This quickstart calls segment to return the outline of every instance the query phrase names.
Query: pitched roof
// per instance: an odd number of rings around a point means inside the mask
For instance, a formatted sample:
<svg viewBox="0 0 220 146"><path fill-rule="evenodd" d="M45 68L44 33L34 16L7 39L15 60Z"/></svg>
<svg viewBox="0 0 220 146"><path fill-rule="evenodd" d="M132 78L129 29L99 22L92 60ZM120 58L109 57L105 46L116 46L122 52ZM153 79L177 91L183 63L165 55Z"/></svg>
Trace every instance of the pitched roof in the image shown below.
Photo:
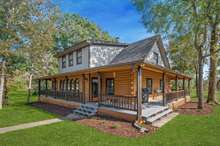
<svg viewBox="0 0 220 146"><path fill-rule="evenodd" d="M167 57L165 49L164 49L162 41L160 35L156 35L136 42L130 44L125 48L112 60L110 64L116 64L130 62L142 60L147 56L155 43L157 43L158 46L160 50L162 59L164 63L165 67L171 68L170 67L169 62Z"/></svg>

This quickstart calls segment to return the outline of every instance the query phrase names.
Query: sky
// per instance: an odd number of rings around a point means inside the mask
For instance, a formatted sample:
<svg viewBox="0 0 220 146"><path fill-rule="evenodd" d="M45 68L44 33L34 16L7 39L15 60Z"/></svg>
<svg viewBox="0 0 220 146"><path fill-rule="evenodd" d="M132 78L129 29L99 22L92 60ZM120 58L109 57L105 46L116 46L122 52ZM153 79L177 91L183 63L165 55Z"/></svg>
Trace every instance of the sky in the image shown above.
<svg viewBox="0 0 220 146"><path fill-rule="evenodd" d="M76 13L84 17L97 24L102 30L106 31L111 35L115 37L119 37L119 41L129 43L148 37L153 34L151 34L146 32L146 30L141 22L141 16L131 2L131 0L54 0L54 2L60 6L62 12L72 13Z"/></svg>

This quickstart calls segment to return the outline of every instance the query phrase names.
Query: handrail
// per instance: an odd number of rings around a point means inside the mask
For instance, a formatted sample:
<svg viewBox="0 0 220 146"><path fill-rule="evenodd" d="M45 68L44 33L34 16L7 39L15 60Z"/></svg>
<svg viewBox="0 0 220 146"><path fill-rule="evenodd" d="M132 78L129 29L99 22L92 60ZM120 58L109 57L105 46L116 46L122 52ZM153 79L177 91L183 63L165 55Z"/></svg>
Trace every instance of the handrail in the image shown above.
<svg viewBox="0 0 220 146"><path fill-rule="evenodd" d="M120 109L124 109L136 111L137 109L137 97L133 96L129 96L115 95L103 95L102 97L101 95L101 100L99 104L101 106L111 107Z"/></svg>
<svg viewBox="0 0 220 146"><path fill-rule="evenodd" d="M171 101L179 98L185 97L187 92L184 90L180 90L178 91L174 91L167 93L165 93L165 96L167 101Z"/></svg>
<svg viewBox="0 0 220 146"><path fill-rule="evenodd" d="M72 101L76 102L85 103L85 98L83 96L82 92L81 92L78 90L63 90L59 91L55 90L57 91L53 90L41 90L40 93L40 95L43 95L58 99L66 100L68 101Z"/></svg>

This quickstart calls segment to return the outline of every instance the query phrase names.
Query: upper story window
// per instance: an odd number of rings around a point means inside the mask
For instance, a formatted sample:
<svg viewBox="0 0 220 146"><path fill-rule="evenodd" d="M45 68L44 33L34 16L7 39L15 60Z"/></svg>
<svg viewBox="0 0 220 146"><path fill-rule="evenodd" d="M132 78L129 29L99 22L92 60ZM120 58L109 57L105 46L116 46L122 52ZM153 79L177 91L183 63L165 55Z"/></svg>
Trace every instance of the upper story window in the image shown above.
<svg viewBox="0 0 220 146"><path fill-rule="evenodd" d="M154 52L153 54L153 58L156 64L160 63L159 62L159 57L158 53Z"/></svg>
<svg viewBox="0 0 220 146"><path fill-rule="evenodd" d="M69 66L73 66L73 53L69 53L71 54L68 54L68 62Z"/></svg>
<svg viewBox="0 0 220 146"><path fill-rule="evenodd" d="M76 64L82 64L82 49L78 50L76 52Z"/></svg>
<svg viewBox="0 0 220 146"><path fill-rule="evenodd" d="M64 56L66 55L62 56L62 68L66 68L66 56Z"/></svg>

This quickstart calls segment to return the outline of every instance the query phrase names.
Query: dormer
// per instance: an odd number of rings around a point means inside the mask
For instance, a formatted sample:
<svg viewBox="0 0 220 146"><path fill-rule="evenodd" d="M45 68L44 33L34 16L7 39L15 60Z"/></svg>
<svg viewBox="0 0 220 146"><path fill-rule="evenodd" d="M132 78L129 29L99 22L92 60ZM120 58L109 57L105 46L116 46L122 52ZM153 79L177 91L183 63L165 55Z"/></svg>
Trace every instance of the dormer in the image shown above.
<svg viewBox="0 0 220 146"><path fill-rule="evenodd" d="M109 64L116 55L120 53L122 49L124 49L127 45L128 44L114 42L100 41L95 40L97 41L83 41L79 43L70 48L66 49L62 52L58 53L57 55L59 62L59 69L60 73L75 71L88 68L101 66Z"/></svg>

